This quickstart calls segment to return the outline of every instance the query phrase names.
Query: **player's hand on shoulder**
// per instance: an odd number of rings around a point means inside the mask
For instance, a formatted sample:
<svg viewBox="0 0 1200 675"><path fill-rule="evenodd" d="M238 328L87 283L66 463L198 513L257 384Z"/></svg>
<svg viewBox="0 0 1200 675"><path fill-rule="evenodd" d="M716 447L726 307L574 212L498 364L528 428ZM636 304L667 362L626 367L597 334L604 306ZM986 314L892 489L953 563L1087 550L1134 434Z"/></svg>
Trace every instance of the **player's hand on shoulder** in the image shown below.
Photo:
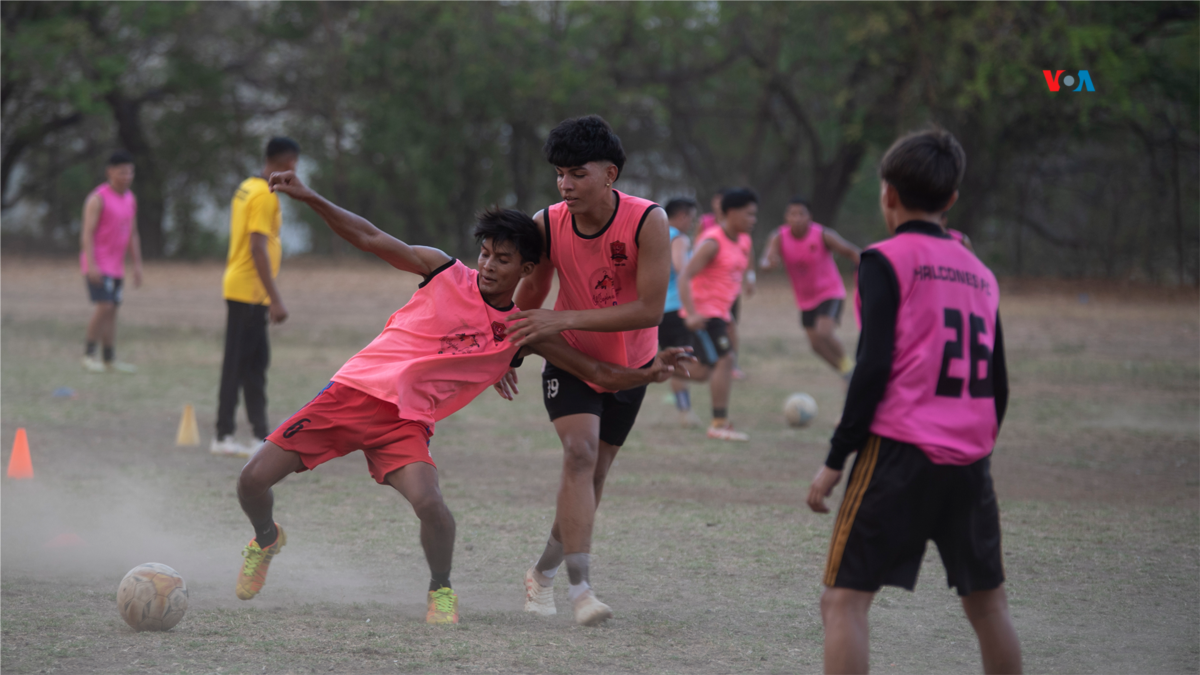
<svg viewBox="0 0 1200 675"><path fill-rule="evenodd" d="M493 387L500 396L507 400L512 401L519 392L517 388L518 378L516 368L510 368Z"/></svg>
<svg viewBox="0 0 1200 675"><path fill-rule="evenodd" d="M301 200L312 197L316 194L302 182L295 171L273 172L268 179L268 184L272 192L281 193L286 194L294 199Z"/></svg>
<svg viewBox="0 0 1200 675"><path fill-rule="evenodd" d="M544 309L531 309L512 314L507 319L510 324L511 328L508 334L514 345L521 346L558 334L570 328L563 312Z"/></svg>
<svg viewBox="0 0 1200 675"><path fill-rule="evenodd" d="M831 495L833 489L840 480L843 471L831 469L827 466L823 465L814 477L806 502L813 511L819 513L826 513L830 511L824 500Z"/></svg>

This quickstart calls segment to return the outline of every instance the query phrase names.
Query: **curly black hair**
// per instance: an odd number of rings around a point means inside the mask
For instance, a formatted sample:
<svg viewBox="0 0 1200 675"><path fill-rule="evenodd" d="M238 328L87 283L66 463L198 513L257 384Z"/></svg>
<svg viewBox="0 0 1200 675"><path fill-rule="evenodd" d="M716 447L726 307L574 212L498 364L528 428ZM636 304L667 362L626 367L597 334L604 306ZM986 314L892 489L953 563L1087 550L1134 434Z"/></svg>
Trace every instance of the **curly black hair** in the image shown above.
<svg viewBox="0 0 1200 675"><path fill-rule="evenodd" d="M581 166L592 161L610 161L617 167L619 175L627 158L620 139L607 122L597 114L563 120L551 131L543 148L543 153L548 162L557 167L570 167Z"/></svg>
<svg viewBox="0 0 1200 675"><path fill-rule="evenodd" d="M518 210L497 208L493 207L477 214L477 222L473 232L476 242L480 244L485 240L490 240L494 246L508 242L512 243L524 262L539 263L542 246L542 236L536 224L531 217Z"/></svg>

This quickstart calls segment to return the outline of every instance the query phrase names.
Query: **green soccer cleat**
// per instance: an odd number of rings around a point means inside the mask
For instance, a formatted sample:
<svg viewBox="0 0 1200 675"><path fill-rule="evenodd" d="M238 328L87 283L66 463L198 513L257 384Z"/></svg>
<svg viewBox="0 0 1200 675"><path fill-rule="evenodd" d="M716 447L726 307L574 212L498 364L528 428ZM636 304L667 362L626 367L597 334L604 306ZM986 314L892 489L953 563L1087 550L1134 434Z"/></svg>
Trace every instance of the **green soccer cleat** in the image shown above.
<svg viewBox="0 0 1200 675"><path fill-rule="evenodd" d="M427 624L455 624L459 623L458 606L458 599L456 594L450 587L443 587L435 591L428 591L428 610L426 620Z"/></svg>
<svg viewBox="0 0 1200 675"><path fill-rule="evenodd" d="M243 600L249 600L256 596L263 588L270 563L286 543L286 536L282 527L275 523L278 533L276 541L265 549L260 548L256 540L252 539L242 552L244 560L236 585L236 596Z"/></svg>

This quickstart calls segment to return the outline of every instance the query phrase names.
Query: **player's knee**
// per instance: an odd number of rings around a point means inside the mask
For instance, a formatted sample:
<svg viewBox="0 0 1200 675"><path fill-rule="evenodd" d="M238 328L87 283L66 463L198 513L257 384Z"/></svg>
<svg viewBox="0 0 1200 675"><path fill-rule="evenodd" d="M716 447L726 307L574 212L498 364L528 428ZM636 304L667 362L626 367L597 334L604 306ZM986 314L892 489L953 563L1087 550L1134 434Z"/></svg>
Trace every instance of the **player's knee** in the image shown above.
<svg viewBox="0 0 1200 675"><path fill-rule="evenodd" d="M237 486L239 495L259 495L271 488L273 484L265 474L261 468L261 464L252 461L244 466L239 476Z"/></svg>
<svg viewBox="0 0 1200 675"><path fill-rule="evenodd" d="M598 443L592 439L567 438L564 442L564 471L571 473L583 473L594 474L598 457Z"/></svg>
<svg viewBox="0 0 1200 675"><path fill-rule="evenodd" d="M963 609L968 619L973 623L987 619L991 616L1007 612L1007 604L1005 595L1002 587L996 589L984 591L976 591L962 598Z"/></svg>
<svg viewBox="0 0 1200 675"><path fill-rule="evenodd" d="M448 519L452 522L453 520L442 498L440 492L430 492L417 496L412 502L413 509L419 520L426 521L437 521Z"/></svg>
<svg viewBox="0 0 1200 675"><path fill-rule="evenodd" d="M862 593L846 589L827 587L823 590L820 600L820 609L823 621L828 622L833 619L853 616L867 611L873 594Z"/></svg>

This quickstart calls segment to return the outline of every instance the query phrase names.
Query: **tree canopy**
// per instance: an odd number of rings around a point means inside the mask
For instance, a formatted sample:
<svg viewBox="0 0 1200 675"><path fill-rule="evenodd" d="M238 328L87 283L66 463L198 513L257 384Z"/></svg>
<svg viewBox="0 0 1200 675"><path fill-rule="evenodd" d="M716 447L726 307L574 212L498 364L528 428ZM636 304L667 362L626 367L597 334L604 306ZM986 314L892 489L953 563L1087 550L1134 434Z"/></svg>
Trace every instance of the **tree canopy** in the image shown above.
<svg viewBox="0 0 1200 675"><path fill-rule="evenodd" d="M73 250L84 196L100 180L106 155L120 146L134 153L138 166L139 228L148 256L221 255L225 208L239 180L260 170L262 146L270 135L290 135L302 144L305 168L316 188L398 236L469 255L472 214L491 203L533 211L557 200L552 171L540 155L547 130L566 117L597 112L622 136L630 159L619 188L653 199L695 195L702 204L720 186L750 185L763 196L759 240L777 223L791 194L809 196L815 218L862 244L882 238L875 166L882 151L901 133L935 123L954 131L968 152L968 173L950 223L971 236L987 263L1008 274L1126 277L1197 284L1200 243L1200 27L1196 2L1102 3L585 3L207 3L4 2L2 39L3 141L2 169L4 244ZM1096 91L1050 90L1042 71L1089 72ZM309 218L313 253L345 253L319 224Z"/></svg>

